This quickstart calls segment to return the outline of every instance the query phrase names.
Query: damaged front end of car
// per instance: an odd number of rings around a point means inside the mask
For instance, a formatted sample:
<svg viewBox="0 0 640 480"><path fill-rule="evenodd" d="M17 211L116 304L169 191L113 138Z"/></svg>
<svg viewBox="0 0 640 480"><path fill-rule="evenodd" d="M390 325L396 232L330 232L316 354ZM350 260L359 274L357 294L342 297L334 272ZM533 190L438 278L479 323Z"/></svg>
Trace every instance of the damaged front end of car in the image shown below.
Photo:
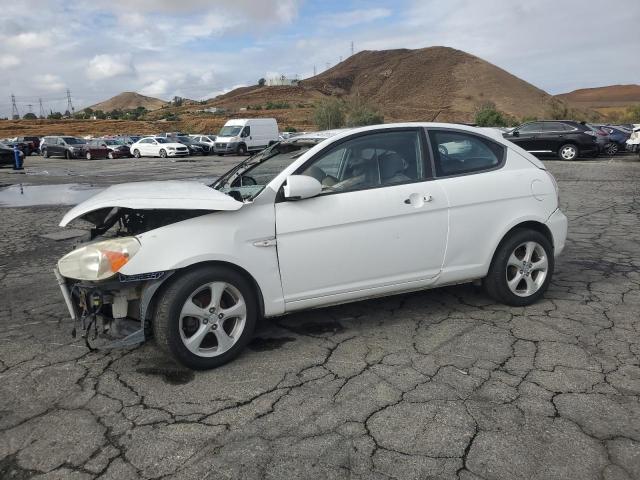
<svg viewBox="0 0 640 480"><path fill-rule="evenodd" d="M80 245L59 260L54 272L73 323L72 336L76 337L79 332L89 349L126 347L143 342L151 335L151 303L157 290L174 271L149 272L135 275L124 275L118 271L139 251L141 245L135 235L211 212L204 210L139 210L123 208L104 208L85 215L81 218L95 225L91 230L89 242Z"/></svg>

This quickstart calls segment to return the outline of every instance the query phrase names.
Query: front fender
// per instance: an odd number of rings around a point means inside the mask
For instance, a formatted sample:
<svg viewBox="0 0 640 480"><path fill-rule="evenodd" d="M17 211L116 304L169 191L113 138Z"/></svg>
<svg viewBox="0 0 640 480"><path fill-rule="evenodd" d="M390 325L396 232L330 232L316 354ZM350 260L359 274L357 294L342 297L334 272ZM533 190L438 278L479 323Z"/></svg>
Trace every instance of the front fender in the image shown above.
<svg viewBox="0 0 640 480"><path fill-rule="evenodd" d="M254 243L275 237L275 220L273 203L259 205L255 204L247 204L242 209L234 211L222 211L200 216L143 233L137 236L141 244L139 252L119 271L123 274L130 275L159 271L176 270L178 276L180 269L204 262L218 261L233 264L247 271L257 283L264 297L265 315L270 316L284 313L284 303L276 250L275 246L256 246Z"/></svg>

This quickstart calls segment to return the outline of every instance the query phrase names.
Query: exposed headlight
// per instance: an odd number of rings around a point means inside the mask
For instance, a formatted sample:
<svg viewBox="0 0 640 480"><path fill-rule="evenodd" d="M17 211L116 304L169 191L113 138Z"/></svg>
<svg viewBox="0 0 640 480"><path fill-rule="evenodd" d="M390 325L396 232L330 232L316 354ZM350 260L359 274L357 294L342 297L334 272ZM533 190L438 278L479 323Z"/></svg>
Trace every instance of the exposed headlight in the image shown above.
<svg viewBox="0 0 640 480"><path fill-rule="evenodd" d="M58 261L59 272L65 277L81 280L103 280L112 276L120 270L140 249L140 243L134 236L115 239L98 242L79 248L67 254Z"/></svg>

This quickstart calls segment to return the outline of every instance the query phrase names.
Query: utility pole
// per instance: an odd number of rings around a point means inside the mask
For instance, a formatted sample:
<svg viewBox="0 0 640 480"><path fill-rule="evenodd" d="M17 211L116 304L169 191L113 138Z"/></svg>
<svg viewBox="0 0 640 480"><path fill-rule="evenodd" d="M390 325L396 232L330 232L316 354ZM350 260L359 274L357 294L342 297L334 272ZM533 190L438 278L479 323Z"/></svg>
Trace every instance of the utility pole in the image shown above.
<svg viewBox="0 0 640 480"><path fill-rule="evenodd" d="M71 93L69 89L67 89L66 92L67 96L67 100L68 104L67 105L67 109L70 113L72 116L74 113L74 109L71 98Z"/></svg>
<svg viewBox="0 0 640 480"><path fill-rule="evenodd" d="M13 94L11 94L12 110L12 119L16 120L20 118L19 112L17 107L16 102L15 95Z"/></svg>
<svg viewBox="0 0 640 480"><path fill-rule="evenodd" d="M313 70L313 76L316 76L317 72L316 74L316 66L314 63Z"/></svg>
<svg viewBox="0 0 640 480"><path fill-rule="evenodd" d="M351 41L351 55L354 55L354 43L355 42Z"/></svg>
<svg viewBox="0 0 640 480"><path fill-rule="evenodd" d="M45 118L45 116L42 103L42 99L40 97L39 99L39 104L40 118Z"/></svg>

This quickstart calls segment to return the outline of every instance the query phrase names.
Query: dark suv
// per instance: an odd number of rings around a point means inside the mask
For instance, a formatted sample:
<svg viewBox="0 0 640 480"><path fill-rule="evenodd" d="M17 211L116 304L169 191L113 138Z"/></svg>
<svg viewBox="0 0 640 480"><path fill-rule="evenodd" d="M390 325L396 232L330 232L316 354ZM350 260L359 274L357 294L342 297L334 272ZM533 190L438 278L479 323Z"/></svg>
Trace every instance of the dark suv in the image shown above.
<svg viewBox="0 0 640 480"><path fill-rule="evenodd" d="M44 138L44 142L41 149L43 157L48 158L54 156L61 156L68 159L77 158L85 158L88 148L86 141L81 138L66 136L48 136Z"/></svg>
<svg viewBox="0 0 640 480"><path fill-rule="evenodd" d="M580 122L568 120L532 121L521 125L510 132L503 134L504 138L509 140L529 152L536 155L555 154L562 160L574 160L581 156L597 156L600 150L596 132L588 125Z"/></svg>

